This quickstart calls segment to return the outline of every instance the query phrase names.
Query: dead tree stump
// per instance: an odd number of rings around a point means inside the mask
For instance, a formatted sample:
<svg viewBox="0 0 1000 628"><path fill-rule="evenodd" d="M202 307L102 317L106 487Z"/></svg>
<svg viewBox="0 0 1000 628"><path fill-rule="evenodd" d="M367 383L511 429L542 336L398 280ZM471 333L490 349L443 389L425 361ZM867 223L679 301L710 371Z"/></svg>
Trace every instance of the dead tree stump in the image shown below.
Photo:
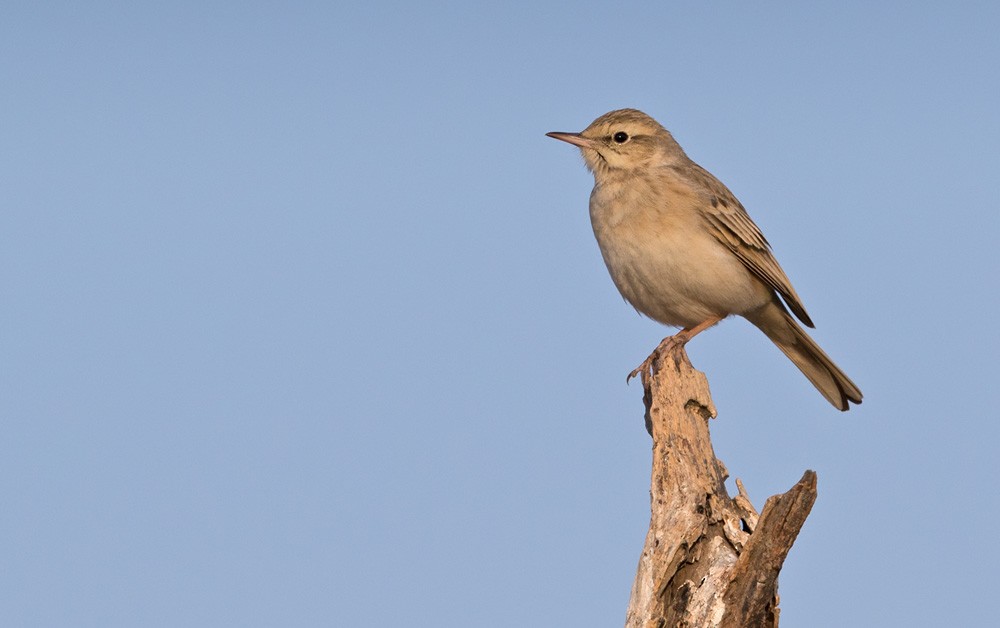
<svg viewBox="0 0 1000 628"><path fill-rule="evenodd" d="M641 555L626 618L626 628L718 627L722 628L777 627L778 621L777 577L783 563L816 498L816 473L808 470L788 492L769 498L759 516L749 499L741 481L737 479L738 495L731 499L724 484L729 472L716 457L710 440L708 423L716 414L705 375L694 369L682 347L657 359L653 376L645 380L646 423L653 440L650 526Z"/></svg>

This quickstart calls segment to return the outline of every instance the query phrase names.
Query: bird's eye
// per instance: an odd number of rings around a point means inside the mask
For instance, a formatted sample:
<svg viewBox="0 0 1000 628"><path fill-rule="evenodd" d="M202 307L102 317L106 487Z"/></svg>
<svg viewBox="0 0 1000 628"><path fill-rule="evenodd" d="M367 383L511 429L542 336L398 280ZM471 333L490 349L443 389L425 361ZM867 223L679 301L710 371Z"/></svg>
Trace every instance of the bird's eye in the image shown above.
<svg viewBox="0 0 1000 628"><path fill-rule="evenodd" d="M623 131L619 131L613 135L613 139L615 143L622 144L629 140L629 135Z"/></svg>

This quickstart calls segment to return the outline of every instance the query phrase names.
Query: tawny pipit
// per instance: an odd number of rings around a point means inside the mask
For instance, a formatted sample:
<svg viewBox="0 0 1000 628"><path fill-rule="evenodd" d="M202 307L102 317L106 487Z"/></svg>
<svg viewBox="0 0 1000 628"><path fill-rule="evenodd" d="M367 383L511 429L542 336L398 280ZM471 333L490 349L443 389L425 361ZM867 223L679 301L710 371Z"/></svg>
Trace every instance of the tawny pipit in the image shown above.
<svg viewBox="0 0 1000 628"><path fill-rule="evenodd" d="M638 109L621 109L600 116L581 133L552 132L546 135L578 146L596 181L590 199L590 213L594 231L609 273L622 296L640 312L664 324L683 328L676 335L666 338L628 378L641 373L645 383L657 353L683 345L695 335L731 315L743 316L767 335L837 409L848 410L849 402L862 403L862 392L804 331L788 313L788 308L808 327L814 327L791 283L772 254L768 243L735 196L715 177L690 159L666 129Z"/></svg>

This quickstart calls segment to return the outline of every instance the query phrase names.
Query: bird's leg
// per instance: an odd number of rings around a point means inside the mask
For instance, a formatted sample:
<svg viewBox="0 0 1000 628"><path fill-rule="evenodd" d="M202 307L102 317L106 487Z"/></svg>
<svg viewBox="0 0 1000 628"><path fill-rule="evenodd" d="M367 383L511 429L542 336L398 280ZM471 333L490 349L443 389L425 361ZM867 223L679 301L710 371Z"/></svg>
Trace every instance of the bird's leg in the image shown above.
<svg viewBox="0 0 1000 628"><path fill-rule="evenodd" d="M694 326L683 328L674 335L664 338L649 356L625 378L627 384L635 375L640 375L644 388L648 386L649 378L653 375L655 362L668 353L681 348L697 334L721 321L723 317L719 316L714 316Z"/></svg>

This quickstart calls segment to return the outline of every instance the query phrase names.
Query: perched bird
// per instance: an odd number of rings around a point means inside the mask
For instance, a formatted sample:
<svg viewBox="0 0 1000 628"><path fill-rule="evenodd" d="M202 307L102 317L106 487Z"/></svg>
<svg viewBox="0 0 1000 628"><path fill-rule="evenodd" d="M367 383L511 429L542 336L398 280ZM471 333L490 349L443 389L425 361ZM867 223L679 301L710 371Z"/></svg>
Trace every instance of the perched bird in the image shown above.
<svg viewBox="0 0 1000 628"><path fill-rule="evenodd" d="M609 273L622 296L641 313L666 325L683 328L675 335L664 339L653 353L627 379L641 373L645 383L658 353L682 346L692 337L731 315L741 315L765 333L837 409L848 410L849 402L862 403L862 392L808 335L789 313L789 309L805 326L814 326L789 280L771 252L769 244L730 189L689 158L667 130L647 114L634 109L621 109L602 115L580 133L551 132L546 135L578 146L596 181L590 197L590 214L594 232Z"/></svg>

